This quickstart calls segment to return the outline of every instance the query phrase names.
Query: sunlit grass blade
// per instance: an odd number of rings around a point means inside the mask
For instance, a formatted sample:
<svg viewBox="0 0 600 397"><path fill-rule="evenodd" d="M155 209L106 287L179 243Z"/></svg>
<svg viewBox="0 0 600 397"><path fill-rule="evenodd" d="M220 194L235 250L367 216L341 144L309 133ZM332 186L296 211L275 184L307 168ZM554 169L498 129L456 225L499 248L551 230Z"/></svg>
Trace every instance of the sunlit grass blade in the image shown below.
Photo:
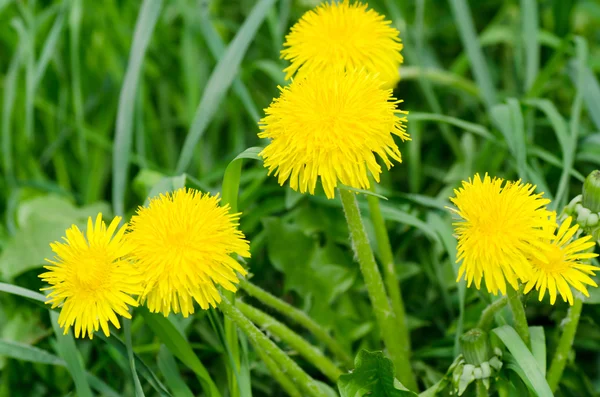
<svg viewBox="0 0 600 397"><path fill-rule="evenodd" d="M492 81L491 76L476 33L469 6L466 0L449 0L461 39L467 53L475 79L481 91L482 96L487 107L490 108L497 103L497 93Z"/></svg>
<svg viewBox="0 0 600 397"><path fill-rule="evenodd" d="M553 394L545 378L534 357L517 333L512 327L506 325L492 330L501 340L513 356L516 362L523 371L524 381L528 381L536 392L539 397L552 397Z"/></svg>
<svg viewBox="0 0 600 397"><path fill-rule="evenodd" d="M22 61L22 50L18 50L13 56L10 63L8 71L4 78L3 83L2 126L2 162L4 174L8 183L10 184L14 183L14 169L13 158L12 135L12 124L13 112L16 95L16 88L19 69Z"/></svg>
<svg viewBox="0 0 600 397"><path fill-rule="evenodd" d="M43 45L43 48L40 57L37 61L35 69L34 87L37 88L43 78L50 59L55 54L59 39L64 26L64 21L65 17L64 12L64 7L59 12L51 29Z"/></svg>
<svg viewBox="0 0 600 397"><path fill-rule="evenodd" d="M135 393L136 397L144 397L145 395L137 373L133 351L131 329L131 320L123 318L123 327L125 339L125 344L127 351L129 366L134 386Z"/></svg>
<svg viewBox="0 0 600 397"><path fill-rule="evenodd" d="M64 360L42 349L26 344L13 341L0 339L0 356L10 357L19 360L51 365L66 366L66 364Z"/></svg>
<svg viewBox="0 0 600 397"><path fill-rule="evenodd" d="M177 173L183 173L189 166L198 143L217 110L222 100L237 74L239 66L248 48L267 13L273 4L275 0L261 0L254 7L246 20L219 60L210 77L195 115L194 119L184 143L177 166Z"/></svg>
<svg viewBox="0 0 600 397"><path fill-rule="evenodd" d="M545 377L546 373L546 340L545 335L544 328L540 326L530 327L530 330L532 353L537 362L539 368L541 372Z"/></svg>
<svg viewBox="0 0 600 397"><path fill-rule="evenodd" d="M122 216L125 210L124 204L132 143L133 139L133 121L136 95L141 72L146 51L162 8L162 0L144 0L139 13L130 52L129 60L127 69L119 98L119 102L115 135L113 146L113 186L112 197L115 214Z"/></svg>

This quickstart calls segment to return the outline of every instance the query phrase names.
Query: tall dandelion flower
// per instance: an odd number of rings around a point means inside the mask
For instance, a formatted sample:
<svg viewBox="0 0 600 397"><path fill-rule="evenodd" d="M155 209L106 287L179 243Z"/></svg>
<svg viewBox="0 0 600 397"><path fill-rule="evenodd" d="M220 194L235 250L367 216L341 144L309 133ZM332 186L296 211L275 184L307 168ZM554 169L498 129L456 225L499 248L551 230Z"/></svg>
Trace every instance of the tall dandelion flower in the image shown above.
<svg viewBox="0 0 600 397"><path fill-rule="evenodd" d="M464 276L469 287L473 281L479 290L482 277L489 292L495 294L499 291L506 295L506 280L513 288L518 289L518 280L528 281L533 272L528 258L535 257L544 260L543 251L546 247L542 240L552 235L548 230L551 212L544 207L551 201L543 198L541 194L534 194L535 186L519 182L505 182L500 178L491 178L486 174L482 180L477 173L473 179L463 183L461 188L454 190L455 197L450 199L457 209L450 209L461 218L453 224L458 242L457 262L461 261L457 282Z"/></svg>
<svg viewBox="0 0 600 397"><path fill-rule="evenodd" d="M193 299L204 309L215 306L222 300L215 283L230 291L236 291L235 283L239 282L235 271L244 275L248 272L230 255L234 253L244 257L249 257L249 245L241 231L237 228L240 214L229 214L229 206L219 206L220 198L191 189L182 188L171 194L162 195L152 199L147 207L139 207L136 214L131 219L128 238L134 248L132 254L140 271L144 276L144 289L141 297L151 312L162 312L166 317L172 311L176 313L181 312L185 317L194 312Z"/></svg>
<svg viewBox="0 0 600 397"><path fill-rule="evenodd" d="M594 272L600 270L598 267L584 264L580 261L598 256L597 254L585 251L594 246L594 241L590 241L592 237L587 236L571 241L580 226L576 224L571 226L571 216L563 221L557 232L556 216L552 216L552 223L546 226L547 231L552 234L552 238L544 240L548 247L544 252L544 259L532 257L533 275L526 285L524 290L526 294L535 287L539 292L540 302L548 289L551 304L555 303L558 291L565 302L573 305L573 295L570 286L590 297L585 285L598 286L588 275L594 276Z"/></svg>
<svg viewBox="0 0 600 397"><path fill-rule="evenodd" d="M391 159L401 162L401 154L394 140L394 134L403 141L411 139L405 130L406 112L397 109L396 105L401 102L392 97L392 90L381 89L381 82L363 69L343 70L328 69L315 72L303 79L294 79L290 86L280 87L280 97L274 100L266 111L266 117L259 122L261 131L257 136L272 140L259 155L264 158L264 164L271 174L274 170L281 186L289 179L291 189L313 193L319 177L328 198L333 198L338 181L352 187L364 189L370 186L367 170L378 183L381 170L375 155L382 159L388 169L392 166Z"/></svg>
<svg viewBox="0 0 600 397"><path fill-rule="evenodd" d="M400 52L403 47L400 41L398 30L390 26L392 22L360 2L351 3L346 0L339 2L327 2L305 13L292 28L287 36L281 56L292 63L285 69L286 79L290 79L295 73L297 78L334 66L351 69L365 67L369 72L378 74L387 87L392 87L399 79L399 67L403 60Z"/></svg>
<svg viewBox="0 0 600 397"><path fill-rule="evenodd" d="M54 308L62 306L58 320L66 335L73 324L76 337L89 335L90 339L100 327L105 335L109 336L109 321L117 328L121 328L116 314L129 318L128 305L137 306L137 301L130 296L141 293L140 276L128 259L131 249L124 236L125 226L116 231L121 218L116 216L107 228L102 218L102 214L98 214L94 224L89 217L85 235L74 225L66 231L64 242L55 242L50 244L55 256L54 260L46 259L52 265L44 267L49 271L38 276L51 286L41 290L50 290L47 303Z"/></svg>

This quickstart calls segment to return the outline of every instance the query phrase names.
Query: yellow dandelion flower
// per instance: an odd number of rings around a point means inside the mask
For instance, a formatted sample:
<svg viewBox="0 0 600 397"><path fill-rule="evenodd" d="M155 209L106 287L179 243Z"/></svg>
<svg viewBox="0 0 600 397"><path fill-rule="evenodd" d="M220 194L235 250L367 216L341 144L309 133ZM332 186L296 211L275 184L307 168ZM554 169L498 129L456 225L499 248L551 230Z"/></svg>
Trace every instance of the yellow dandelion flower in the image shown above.
<svg viewBox="0 0 600 397"><path fill-rule="evenodd" d="M548 289L551 304L555 303L558 291L565 302L573 303L573 296L570 286L590 297L585 285L598 286L589 276L595 274L600 268L595 266L583 264L582 260L593 258L599 256L591 252L584 252L595 245L594 241L590 241L592 237L587 236L571 241L580 226L576 224L571 227L571 216L563 221L557 232L556 216L552 215L552 223L545 227L552 237L543 241L549 246L544 252L544 261L536 257L531 258L533 269L533 275L526 285L524 292L527 293L535 287L539 292L540 302Z"/></svg>
<svg viewBox="0 0 600 397"><path fill-rule="evenodd" d="M399 67L403 60L400 52L403 47L400 40L398 30L390 26L392 23L366 5L359 2L351 3L347 0L339 2L327 2L305 13L302 17L292 28L286 39L281 56L292 63L284 70L288 80L296 73L298 78L311 74L324 68L335 66L351 69L365 67L369 72L378 74L387 87L392 87L399 79Z"/></svg>
<svg viewBox="0 0 600 397"><path fill-rule="evenodd" d="M55 256L54 260L47 260L52 266L44 266L49 271L38 276L51 286L41 290L50 290L47 303L54 308L62 305L58 321L66 334L73 325L76 337L89 335L91 340L94 332L101 328L105 335L109 336L109 321L117 328L121 328L116 314L131 319L127 305L137 306L137 301L129 295L141 293L140 277L134 267L128 260L131 248L124 237L125 226L117 230L121 217L116 217L107 228L102 218L102 214L98 214L94 224L89 217L85 236L75 224L68 229L62 242L55 242L50 244Z"/></svg>
<svg viewBox="0 0 600 397"><path fill-rule="evenodd" d="M506 280L513 288L518 289L518 280L528 281L533 271L528 258L538 256L542 261L544 245L542 239L550 235L547 229L550 222L550 213L545 207L551 200L542 198L542 194L534 194L535 186L518 182L505 182L500 178L491 178L486 174L482 180L478 173L468 182L463 181L462 187L453 191L456 197L450 199L457 208L451 210L461 218L458 222L453 223L458 241L457 263L461 261L457 282L464 276L469 287L474 280L478 290L483 277L489 292L497 294L498 290L506 294Z"/></svg>
<svg viewBox="0 0 600 397"><path fill-rule="evenodd" d="M236 291L235 283L239 282L235 271L244 275L248 273L230 254L235 253L244 257L249 257L249 245L241 231L237 228L240 214L229 214L229 205L219 206L220 198L191 189L182 188L171 194L166 194L150 200L148 207L139 207L136 214L131 219L128 238L134 248L132 254L140 271L144 276L144 290L141 297L151 312L162 312L166 317L172 311L176 313L181 312L185 317L194 312L193 299L204 309L215 306L222 300L215 283L230 291Z"/></svg>
<svg viewBox="0 0 600 397"><path fill-rule="evenodd" d="M393 138L396 134L402 141L411 140L405 130L406 112L397 109L396 105L401 102L392 97L392 90L384 90L376 77L362 69L344 71L328 69L316 72L302 79L296 79L288 86L280 88L280 97L274 100L266 111L266 117L259 122L261 131L257 136L272 140L259 155L264 158L264 165L277 176L281 186L289 179L291 189L313 193L319 177L328 198L333 198L338 181L352 187L364 189L369 187L368 169L378 183L381 170L375 155L379 156L389 169L392 165L390 158L401 163L401 154Z"/></svg>

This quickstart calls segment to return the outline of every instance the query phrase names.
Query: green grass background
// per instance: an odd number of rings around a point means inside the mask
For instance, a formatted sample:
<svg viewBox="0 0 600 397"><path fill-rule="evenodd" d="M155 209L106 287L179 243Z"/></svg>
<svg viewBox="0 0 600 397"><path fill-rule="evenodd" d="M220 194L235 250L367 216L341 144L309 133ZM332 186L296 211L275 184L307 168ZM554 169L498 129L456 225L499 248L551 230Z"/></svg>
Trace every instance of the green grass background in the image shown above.
<svg viewBox="0 0 600 397"><path fill-rule="evenodd" d="M0 0L0 166L0 280L37 291L43 258L52 256L47 243L60 238L66 227L97 213L129 215L150 195L185 183L205 191L220 192L226 165L247 148L267 144L257 138L257 122L284 81L279 53L288 28L317 1L307 0L36 1ZM490 296L455 282L455 242L447 206L453 189L476 172L535 183L559 210L580 191L583 177L600 165L600 3L593 0L496 1L436 0L377 0L368 4L388 17L402 34L405 61L395 93L410 113L408 127L413 141L401 145L404 161L385 173L376 191L389 199L381 204L389 230L412 333L415 371L425 387L437 382L456 356L456 334L474 325ZM363 348L378 350L378 334L358 268L353 259L339 199L327 201L322 193L305 197L277 184L257 160L245 160L241 174L238 208L243 212L241 227L251 241L252 258L248 263L254 283L309 313L353 354ZM72 363L73 346L55 336L48 311L22 298L0 293L0 396L62 396L74 393L74 382L64 363ZM558 396L583 396L600 394L600 293L595 288L584 309L575 344L577 357L568 365ZM95 339L75 343L87 373L81 376L105 395L135 395L130 363L116 345ZM139 314L131 323L133 350L170 389L186 384L195 396L202 392L194 373L172 357ZM208 313L202 311L192 318L174 320L220 389L226 389L227 357ZM552 306L530 294L525 304L531 324L544 326L549 355L553 352L567 307L563 302ZM285 395L252 349L247 354L254 396ZM327 380L299 357L294 357L309 373L321 381ZM158 394L143 377L141 386L148 396ZM510 315L497 320L510 322Z"/></svg>

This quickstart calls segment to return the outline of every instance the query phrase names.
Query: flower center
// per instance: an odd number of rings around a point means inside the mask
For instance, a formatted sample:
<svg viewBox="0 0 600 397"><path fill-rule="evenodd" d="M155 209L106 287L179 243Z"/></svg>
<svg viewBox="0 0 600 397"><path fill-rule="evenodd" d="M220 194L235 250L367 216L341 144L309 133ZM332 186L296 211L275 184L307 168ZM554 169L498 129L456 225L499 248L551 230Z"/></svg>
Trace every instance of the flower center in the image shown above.
<svg viewBox="0 0 600 397"><path fill-rule="evenodd" d="M76 279L80 286L85 289L94 291L100 289L104 283L107 274L112 261L107 256L105 253L101 253L87 252L80 260L75 272Z"/></svg>
<svg viewBox="0 0 600 397"><path fill-rule="evenodd" d="M551 246L546 253L547 264L537 260L534 261L538 268L540 268L548 272L561 272L568 268L567 262L565 262L565 256L562 249L556 245L551 245Z"/></svg>

